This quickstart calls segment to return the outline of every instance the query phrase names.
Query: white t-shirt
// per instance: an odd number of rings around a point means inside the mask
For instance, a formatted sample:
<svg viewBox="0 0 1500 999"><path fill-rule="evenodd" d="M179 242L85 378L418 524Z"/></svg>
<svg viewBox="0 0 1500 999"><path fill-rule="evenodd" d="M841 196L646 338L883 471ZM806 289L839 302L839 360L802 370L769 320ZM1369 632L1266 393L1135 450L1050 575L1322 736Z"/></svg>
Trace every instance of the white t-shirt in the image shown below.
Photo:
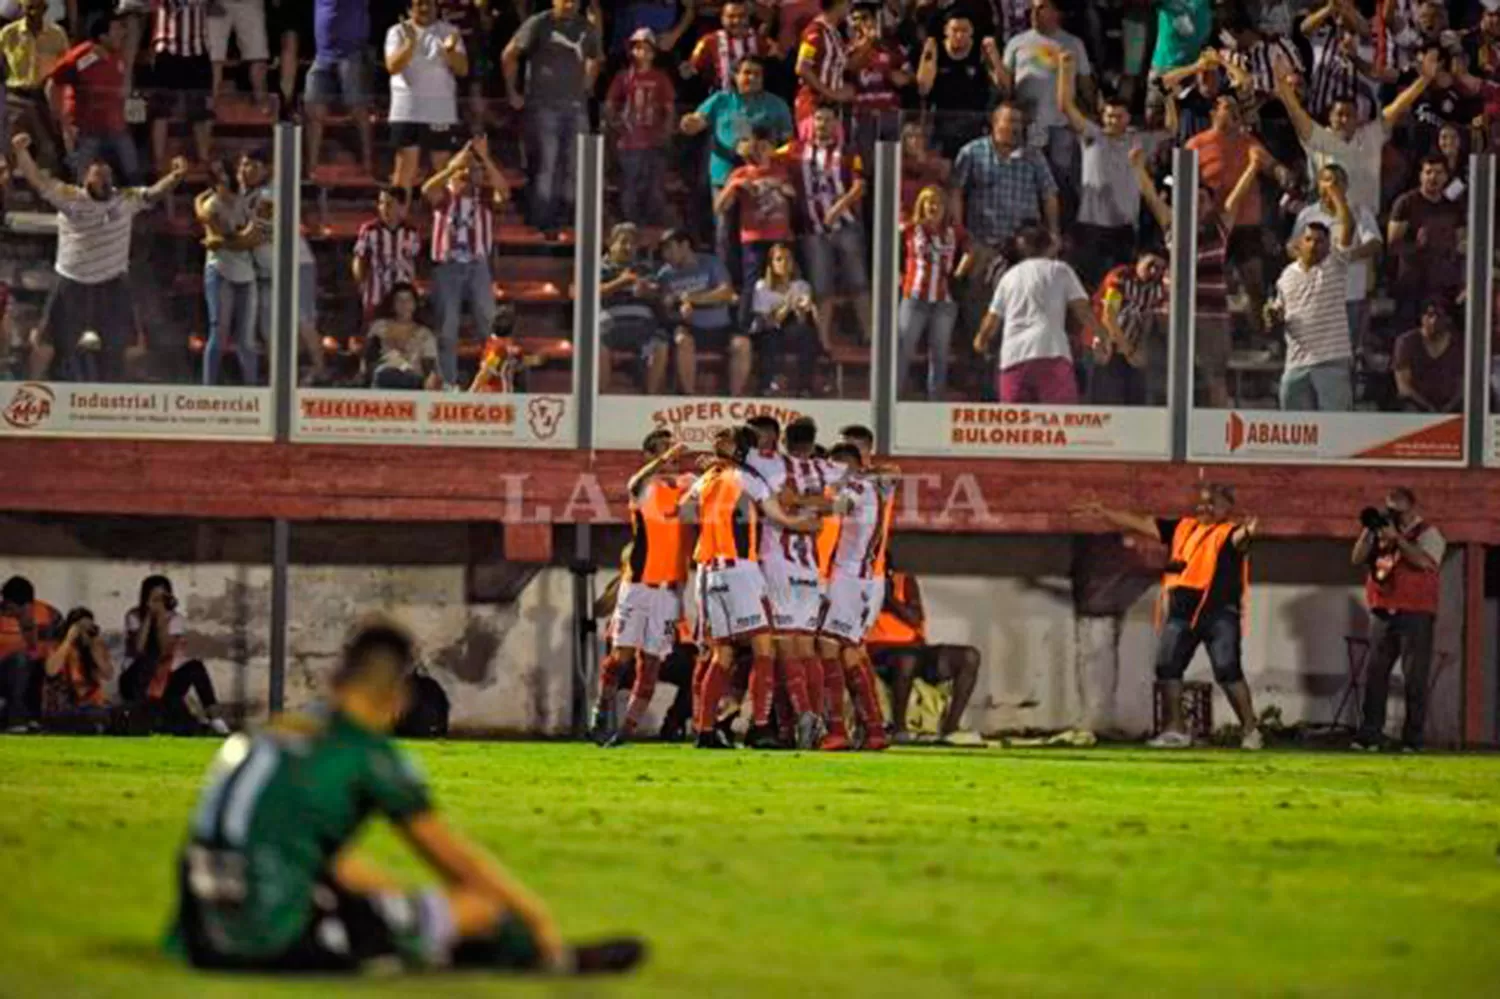
<svg viewBox="0 0 1500 999"><path fill-rule="evenodd" d="M458 38L458 51L465 52L460 31L448 22L439 20L417 30L417 41L411 61L402 72L390 78L390 121L435 125L452 125L458 123L457 100L457 82L442 53L444 43L450 37ZM385 52L387 58L403 48L405 29L411 22L404 21L391 27L386 35Z"/></svg>
<svg viewBox="0 0 1500 999"><path fill-rule="evenodd" d="M755 283L752 298L752 311L755 315L769 318L789 301L794 301L804 297L811 299L811 289L808 283L800 279L792 281L783 290L770 287L764 277Z"/></svg>
<svg viewBox="0 0 1500 999"><path fill-rule="evenodd" d="M1285 368L1291 370L1347 359L1352 356L1345 292L1349 267L1347 253L1335 246L1321 263L1307 269L1297 260L1286 267L1277 283L1277 296L1284 306L1287 350Z"/></svg>
<svg viewBox="0 0 1500 999"><path fill-rule="evenodd" d="M1340 165L1349 175L1349 199L1351 204L1376 208L1381 204L1381 172L1382 150L1390 134L1382 115L1358 127L1352 139L1347 141L1325 126L1315 125L1304 147L1308 155L1309 176L1315 191L1318 173L1323 166L1333 163Z"/></svg>
<svg viewBox="0 0 1500 999"><path fill-rule="evenodd" d="M168 637L179 638L186 633L185 617L176 612L171 612L169 616L168 631ZM127 614L125 620L125 628L127 635L142 630L142 617L138 608L132 608Z"/></svg>
<svg viewBox="0 0 1500 999"><path fill-rule="evenodd" d="M1066 127L1068 123L1057 104L1057 75L1060 71L1059 56L1065 51L1071 53L1076 61L1076 73L1079 78L1092 76L1092 68L1086 49L1080 39L1062 29L1050 36L1032 29L1012 37L1003 50L1002 63L1013 76L1017 100L1026 112L1032 131L1055 127ZM1034 136L1032 145L1041 145Z"/></svg>
<svg viewBox="0 0 1500 999"><path fill-rule="evenodd" d="M1321 223L1329 229L1332 239L1338 241L1338 225L1336 216L1316 201L1302 210L1296 219L1291 239L1298 240L1311 223ZM1348 273L1347 302L1363 302L1368 296L1371 289L1371 273L1374 260L1364 260L1350 265ZM1367 207L1352 207L1357 232L1349 252L1357 250L1372 241L1378 243L1383 242L1378 225L1372 212Z"/></svg>
<svg viewBox="0 0 1500 999"><path fill-rule="evenodd" d="M1066 326L1069 302L1087 300L1088 296L1076 273L1068 264L1053 259L1033 258L1015 265L1008 269L996 288L989 311L1001 319L1002 341L999 367L1004 370L1026 361L1073 357Z"/></svg>

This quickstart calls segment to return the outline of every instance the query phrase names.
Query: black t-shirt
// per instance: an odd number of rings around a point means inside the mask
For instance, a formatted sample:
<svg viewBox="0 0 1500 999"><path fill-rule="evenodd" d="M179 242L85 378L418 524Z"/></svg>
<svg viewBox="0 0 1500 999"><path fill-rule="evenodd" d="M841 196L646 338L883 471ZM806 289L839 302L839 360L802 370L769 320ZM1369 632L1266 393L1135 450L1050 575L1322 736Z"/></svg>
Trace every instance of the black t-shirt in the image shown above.
<svg viewBox="0 0 1500 999"><path fill-rule="evenodd" d="M1174 618L1192 618L1198 611L1201 604L1204 613L1220 610L1239 610L1243 599L1244 583L1243 570L1245 554L1231 542L1224 545L1217 562L1207 601L1200 590L1181 587L1172 589L1169 594L1168 615ZM1161 540L1170 547L1174 535L1182 519L1158 519L1157 524Z"/></svg>
<svg viewBox="0 0 1500 999"><path fill-rule="evenodd" d="M939 46L935 81L926 99L927 106L940 116L945 111L986 112L991 106L991 81L984 63L980 47L977 41L963 59L953 59L943 45Z"/></svg>

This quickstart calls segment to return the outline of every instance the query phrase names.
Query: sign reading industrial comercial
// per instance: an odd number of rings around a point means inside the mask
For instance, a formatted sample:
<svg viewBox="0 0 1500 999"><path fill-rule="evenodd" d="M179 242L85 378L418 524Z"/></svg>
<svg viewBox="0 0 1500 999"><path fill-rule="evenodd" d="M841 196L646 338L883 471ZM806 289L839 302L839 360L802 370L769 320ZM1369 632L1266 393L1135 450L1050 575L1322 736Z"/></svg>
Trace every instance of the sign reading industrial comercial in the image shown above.
<svg viewBox="0 0 1500 999"><path fill-rule="evenodd" d="M221 438L266 439L273 435L272 395L269 389L185 386L99 385L31 381L14 383L0 382L0 433L54 436L79 436L94 435L133 438Z"/></svg>
<svg viewBox="0 0 1500 999"><path fill-rule="evenodd" d="M379 443L509 447L568 448L576 443L573 400L566 396L463 394L428 392L303 389L297 393L294 418L293 440L309 442Z"/></svg>

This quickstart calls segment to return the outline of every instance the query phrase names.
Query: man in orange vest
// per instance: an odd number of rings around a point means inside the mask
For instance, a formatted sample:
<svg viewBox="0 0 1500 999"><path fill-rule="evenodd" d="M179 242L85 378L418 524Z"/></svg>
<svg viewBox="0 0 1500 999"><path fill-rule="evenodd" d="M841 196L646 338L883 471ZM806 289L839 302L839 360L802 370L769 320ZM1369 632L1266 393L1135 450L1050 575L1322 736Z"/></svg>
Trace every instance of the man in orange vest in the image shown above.
<svg viewBox="0 0 1500 999"><path fill-rule="evenodd" d="M611 626L612 650L602 664L599 695L592 728L596 739L616 748L632 737L653 696L661 662L671 653L682 612L682 588L687 576L684 530L677 507L688 484L674 465L685 448L665 429L651 432L642 443L647 462L628 482L632 537L622 562L622 576ZM633 666L634 682L626 716L616 730L612 722L621 671Z"/></svg>
<svg viewBox="0 0 1500 999"><path fill-rule="evenodd" d="M953 684L949 703L939 726L939 741L950 746L983 747L983 739L975 733L961 728L961 720L976 686L980 665L980 651L970 646L928 644L925 628L925 611L917 578L892 568L888 559L884 606L866 640L878 675L891 686L893 740L899 744L913 741L905 722L914 679L919 678L933 686L949 680Z"/></svg>
<svg viewBox="0 0 1500 999"><path fill-rule="evenodd" d="M9 578L0 590L0 694L5 702L2 730L10 734L22 734L37 729L46 662L61 636L62 617L55 607L36 599L33 584L22 576Z"/></svg>
<svg viewBox="0 0 1500 999"><path fill-rule="evenodd" d="M761 476L746 464L747 456L757 443L757 432L746 426L722 429L714 439L715 457L707 470L692 486L679 504L685 520L697 522L699 529L693 556L697 569L699 649L707 648L708 656L694 689L695 719L699 749L727 748L717 728L719 704L735 669L735 644L749 644L752 651L751 684L774 679L774 648L767 606L765 581L760 564L760 534L766 520L795 533L816 531L819 519L816 514L787 512ZM775 735L761 730L759 717L750 745L771 745Z"/></svg>
<svg viewBox="0 0 1500 999"><path fill-rule="evenodd" d="M1384 511L1368 510L1362 515L1363 529L1352 551L1352 563L1366 568L1366 598L1371 614L1362 724L1351 748L1373 751L1382 749L1390 676L1398 657L1403 664L1406 707L1401 748L1412 753L1423 748L1428 678L1432 655L1435 619L1440 599L1440 571L1446 545L1443 535L1417 513L1415 493L1401 486L1388 493Z"/></svg>
<svg viewBox="0 0 1500 999"><path fill-rule="evenodd" d="M1206 648L1215 679L1224 691L1241 724L1241 748L1258 751L1263 744L1242 666L1242 607L1248 586L1249 549L1258 521L1234 518L1234 493L1228 486L1205 484L1198 486L1194 514L1180 519L1160 519L1108 509L1098 502L1085 503L1079 512L1103 518L1118 528L1169 544L1170 555L1162 586L1166 613L1161 629L1154 671L1163 688L1167 719L1163 731L1149 743L1156 748L1189 748L1193 737L1186 730L1182 703L1183 675L1200 645Z"/></svg>

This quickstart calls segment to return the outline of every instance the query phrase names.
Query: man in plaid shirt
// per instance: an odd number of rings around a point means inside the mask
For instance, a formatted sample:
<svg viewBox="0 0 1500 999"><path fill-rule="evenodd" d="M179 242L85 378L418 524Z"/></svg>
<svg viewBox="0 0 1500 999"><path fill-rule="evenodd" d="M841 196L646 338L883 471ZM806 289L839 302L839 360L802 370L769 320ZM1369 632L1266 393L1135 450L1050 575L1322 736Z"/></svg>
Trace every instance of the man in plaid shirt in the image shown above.
<svg viewBox="0 0 1500 999"><path fill-rule="evenodd" d="M991 134L967 143L955 161L950 184L954 218L961 221L971 239L972 274L985 274L1014 234L1024 226L1043 221L1055 240L1060 241L1061 210L1057 185L1042 154L1026 144L1026 118L1022 109L1008 102L1000 104L993 113ZM988 309L992 287L982 280L972 280L965 291L961 305L961 329L975 330Z"/></svg>

